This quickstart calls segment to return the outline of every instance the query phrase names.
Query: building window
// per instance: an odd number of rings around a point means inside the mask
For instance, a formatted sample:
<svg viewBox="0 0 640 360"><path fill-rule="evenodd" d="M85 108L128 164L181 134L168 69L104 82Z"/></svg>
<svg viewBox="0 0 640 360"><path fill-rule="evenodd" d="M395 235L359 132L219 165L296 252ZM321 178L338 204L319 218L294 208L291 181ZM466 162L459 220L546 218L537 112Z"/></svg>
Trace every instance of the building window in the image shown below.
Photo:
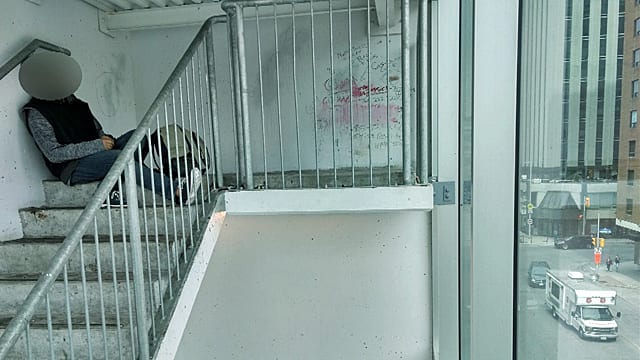
<svg viewBox="0 0 640 360"><path fill-rule="evenodd" d="M638 19L635 19L634 24L635 35L637 36L640 35L640 18L636 18Z"/></svg>
<svg viewBox="0 0 640 360"><path fill-rule="evenodd" d="M635 157L636 153L636 141L634 140L630 140L629 143L629 147L628 156L631 158Z"/></svg>
<svg viewBox="0 0 640 360"><path fill-rule="evenodd" d="M633 186L632 185L634 184L634 180L635 174L634 170L628 170L627 179L627 185Z"/></svg>
<svg viewBox="0 0 640 360"><path fill-rule="evenodd" d="M637 112L636 110L632 110L630 114L630 128L636 128L637 126L638 119L637 116Z"/></svg>
<svg viewBox="0 0 640 360"><path fill-rule="evenodd" d="M638 97L640 94L640 81L636 79L632 81L631 92L632 97Z"/></svg>
<svg viewBox="0 0 640 360"><path fill-rule="evenodd" d="M627 215L632 215L633 211L633 199L626 199L626 203L625 212Z"/></svg>

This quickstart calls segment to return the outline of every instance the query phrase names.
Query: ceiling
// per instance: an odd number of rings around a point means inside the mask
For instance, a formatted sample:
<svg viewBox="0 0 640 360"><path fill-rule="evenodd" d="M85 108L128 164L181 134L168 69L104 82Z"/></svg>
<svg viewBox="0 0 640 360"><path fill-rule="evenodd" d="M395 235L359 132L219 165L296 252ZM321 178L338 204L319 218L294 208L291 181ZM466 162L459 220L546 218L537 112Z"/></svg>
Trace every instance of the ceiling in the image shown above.
<svg viewBox="0 0 640 360"><path fill-rule="evenodd" d="M212 16L225 15L221 7L222 0L79 0L100 10L99 15L100 30L107 34L119 31L131 31L167 27L199 25ZM368 2L376 11L376 15L379 24L384 24L387 17L387 11L389 11L390 26L395 26L400 18L397 14L400 4L399 0L352 0L349 4L354 7L365 6ZM346 7L347 1L337 1L333 9ZM328 5L328 1L319 1L315 8ZM302 7L305 2L301 1Z"/></svg>
<svg viewBox="0 0 640 360"><path fill-rule="evenodd" d="M110 12L119 12L140 9L169 8L183 6L213 3L219 3L221 0L80 0L103 11Z"/></svg>

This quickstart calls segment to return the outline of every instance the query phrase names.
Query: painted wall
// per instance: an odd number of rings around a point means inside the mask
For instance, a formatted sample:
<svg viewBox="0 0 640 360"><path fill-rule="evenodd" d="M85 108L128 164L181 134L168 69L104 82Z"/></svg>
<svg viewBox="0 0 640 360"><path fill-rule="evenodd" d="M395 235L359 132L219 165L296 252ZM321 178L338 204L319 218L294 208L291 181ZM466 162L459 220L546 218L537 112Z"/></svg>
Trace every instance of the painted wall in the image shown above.
<svg viewBox="0 0 640 360"><path fill-rule="evenodd" d="M133 59L133 78L135 97L135 106L138 120L141 120L167 79L199 28L195 27L174 27L176 28L157 29L129 32L129 43L130 53Z"/></svg>
<svg viewBox="0 0 640 360"><path fill-rule="evenodd" d="M69 49L83 70L83 81L76 94L90 104L92 110L107 132L118 135L135 125L131 64L126 52L127 34L116 34L113 38L98 32L97 10L77 0L44 1L40 6L24 0L8 0L0 3L0 61L5 62L36 37ZM20 112L22 106L30 97L20 88L17 68L0 81L0 143L2 147L0 162L0 241L21 238L22 232L17 210L25 207L42 205L44 196L41 181L52 177L46 168L39 152L28 133Z"/></svg>
<svg viewBox="0 0 640 360"><path fill-rule="evenodd" d="M425 359L430 357L431 346L427 325L431 320L427 304L430 293L430 266L427 255L427 239L431 229L425 212L398 212L378 214L303 215L289 216L227 216L179 347L176 359L380 359L384 358Z"/></svg>

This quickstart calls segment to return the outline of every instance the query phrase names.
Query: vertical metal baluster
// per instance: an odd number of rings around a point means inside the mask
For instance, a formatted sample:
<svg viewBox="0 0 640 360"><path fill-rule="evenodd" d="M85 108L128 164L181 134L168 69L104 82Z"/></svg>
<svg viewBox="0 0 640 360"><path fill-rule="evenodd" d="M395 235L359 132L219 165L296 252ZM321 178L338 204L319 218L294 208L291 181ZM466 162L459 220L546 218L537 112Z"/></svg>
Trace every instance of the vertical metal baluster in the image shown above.
<svg viewBox="0 0 640 360"><path fill-rule="evenodd" d="M260 25L259 8L257 4L255 7L257 42L258 70L259 74L258 75L260 91L260 108L262 131L262 142L264 165L264 185L266 189L269 189L268 176L268 168L267 159L268 155L266 143L265 117L264 108L264 95L263 72L262 53L261 38Z"/></svg>
<svg viewBox="0 0 640 360"><path fill-rule="evenodd" d="M94 217L94 242L95 244L97 277L99 290L100 304L101 324L104 342L103 343L104 349L105 359L108 359L107 342L106 323L104 295L103 288L101 267L100 254L99 243L98 230L97 217Z"/></svg>
<svg viewBox="0 0 640 360"><path fill-rule="evenodd" d="M201 101L201 111L202 125L204 136L204 141L203 145L206 149L204 161L207 177L207 186L206 191L203 195L203 214L206 214L204 199L206 195L206 202L211 203L211 194L213 190L218 188L218 183L217 178L219 170L216 165L216 159L219 157L215 147L215 137L212 130L212 124L213 120L210 112L212 99L207 98L209 86L208 79L209 75L206 67L207 61L207 43L203 42L198 63L198 69L200 81L199 94Z"/></svg>
<svg viewBox="0 0 640 360"><path fill-rule="evenodd" d="M134 295L136 315L136 322L139 353L138 360L145 360L149 359L149 350L148 331L146 323L146 318L147 314L146 307L144 276L144 269L142 261L142 248L139 216L137 196L137 186L135 181L128 180L126 183L126 191L128 196L129 206L127 213L129 222L133 275ZM125 170L125 179L135 179L135 164L134 159L130 159Z"/></svg>
<svg viewBox="0 0 640 360"><path fill-rule="evenodd" d="M229 17L233 23L228 27L229 33L229 42L231 49L229 53L230 71L230 78L234 86L231 93L234 101L233 113L234 117L233 125L235 134L235 141L237 154L236 163L236 174L237 172L236 185L239 189L246 175L245 168L245 159L244 136L243 128L245 112L243 106L242 84L240 54L240 33L238 28L243 27L242 19L238 19L239 8L235 7L235 14Z"/></svg>
<svg viewBox="0 0 640 360"><path fill-rule="evenodd" d="M390 36L389 19L390 9L389 4L389 0L385 0L386 12L385 20L386 34L386 79L386 129L387 151L387 170L388 186L392 185L391 184L391 174L390 149L391 145L390 130L390 99L389 94L390 90L390 81L389 77L390 73L390 53L389 44Z"/></svg>
<svg viewBox="0 0 640 360"><path fill-rule="evenodd" d="M187 130L183 132L184 140L189 138L192 130L191 125L191 101L189 89L190 89L189 74L189 64L187 64L184 75L185 77L186 101L187 109L187 114L182 113L182 128ZM191 242L193 238L193 234L192 205L187 205L187 217L189 221L185 228L184 217L182 222L184 231L183 232L183 245L184 251L183 255L185 265L188 261L188 254L186 248L187 239L186 232L189 231L189 237ZM195 191L191 186L191 178L187 159L185 156L184 161L185 178L187 178L186 186L187 188L187 198ZM190 149L187 149L187 142L183 140L183 146L185 155ZM189 127L185 127L185 118L187 119ZM182 97L182 91L181 94L181 102L183 102Z"/></svg>
<svg viewBox="0 0 640 360"><path fill-rule="evenodd" d="M410 4L409 0L403 0L402 5L402 34L401 38L402 44L402 83L403 87L402 96L402 110L403 132L403 179L404 185L413 185L411 162L412 164L411 150L412 138L410 112L411 103L410 94L411 89L410 78L410 14Z"/></svg>
<svg viewBox="0 0 640 360"><path fill-rule="evenodd" d="M181 279L179 265L179 261L177 253L177 248L179 243L177 226L176 221L176 210L175 201L172 201L172 207L174 238L174 242L172 247L176 274L176 278L179 280ZM172 108L174 132L174 137L173 141L177 144L177 136L176 127L177 121L176 106L175 87L172 90ZM177 197L182 203L182 198L181 191L179 191ZM169 170L170 177L173 178L172 172L172 168L170 165ZM167 157L171 160L171 154L169 150ZM177 170L180 171L180 165L178 161L177 163L178 167ZM172 190L174 195L175 197L175 190ZM167 139L170 144L171 139ZM180 209L182 209L182 205L180 205Z"/></svg>
<svg viewBox="0 0 640 360"><path fill-rule="evenodd" d="M113 222L112 217L110 199L107 195L107 216L109 228L109 240L111 255L112 274L113 278L112 280L114 292L114 294L118 294L117 274L116 263L115 246L113 232ZM116 320L116 328L118 344L118 358L122 360L122 348L123 346L121 328L121 321L119 300L119 296L114 296Z"/></svg>
<svg viewBox="0 0 640 360"><path fill-rule="evenodd" d="M182 233L182 237L180 243L182 246L182 251L183 263L186 263L187 259L186 243L187 239L187 230L185 224L185 214L184 210L185 204L185 200L182 194L184 192L180 191L180 218ZM180 119L183 132L182 133L185 137L186 131L184 124L185 115L184 108L184 99L182 75L179 79L179 90L180 112ZM183 163L184 167L184 176L187 180L185 186L187 189L187 198L190 192L189 186L190 187L187 171L187 161L185 156ZM184 154L188 153L187 152L185 139L183 138L182 144ZM177 160L178 168L178 173L181 174L180 162ZM175 134L176 140L176 144L178 144L177 130ZM177 118L173 125L177 128ZM186 69L183 75L186 75ZM188 82L188 77L186 81ZM178 256L179 261L180 256Z"/></svg>
<svg viewBox="0 0 640 360"><path fill-rule="evenodd" d="M213 141L213 158L215 177L217 181L217 186L224 186L221 150L220 135L218 118L217 97L217 90L215 64L215 53L213 47L213 42L212 27L208 29L206 36L206 45L207 75L205 78L207 92L207 96L209 103L209 110L210 118L209 124L211 137Z"/></svg>
<svg viewBox="0 0 640 360"><path fill-rule="evenodd" d="M280 72L279 49L278 30L277 9L277 5L273 3L274 31L275 58L276 64L275 63L276 79L276 90L277 112L279 135L279 144L280 156L281 168L282 188L285 189L286 187L286 183L284 169L284 156L282 124L281 101L281 96L280 85L281 81Z"/></svg>
<svg viewBox="0 0 640 360"><path fill-rule="evenodd" d="M152 191L154 195L153 200L154 235L155 248L156 252L156 261L158 285L158 300L161 313L164 314L164 303L161 290L163 281L162 278L162 274L160 252L159 230L158 227L158 206L155 194L156 194L155 184L152 181ZM152 149L151 131L150 127L147 131L147 140L149 149ZM164 193L165 195L164 182L161 182L161 190L163 201L163 207L166 212ZM156 128L159 129L159 114L156 114ZM155 296L155 291L151 296ZM163 174L161 170L159 174ZM149 263L151 263L149 258Z"/></svg>
<svg viewBox="0 0 640 360"><path fill-rule="evenodd" d="M310 11L311 33L311 42L312 64L312 82L313 104L313 112L314 134L315 159L316 173L316 180L317 188L321 187L320 181L319 160L318 137L317 95L316 92L316 63L315 40L314 4L313 0L310 0Z"/></svg>
<svg viewBox="0 0 640 360"><path fill-rule="evenodd" d="M80 263L81 281L82 291L84 306L84 315L86 324L87 346L89 357L91 359L93 358L92 343L89 308L89 302L87 290L87 281L86 276L84 255L83 244L82 238L79 242Z"/></svg>
<svg viewBox="0 0 640 360"><path fill-rule="evenodd" d="M155 305L152 274L149 244L149 226L147 217L146 196L146 192L144 186L141 190L142 205L139 207L142 208L145 243L145 251L147 263L147 268L148 288L151 324L151 333L155 341L156 335L155 319L154 315ZM137 164L142 178L144 175L143 170L142 147L142 141L138 145L138 152L137 150L138 159ZM150 181L153 194L155 194L155 185L153 180L151 177ZM151 130L147 129L147 139ZM153 199L155 211L155 195ZM145 183L143 178L141 182Z"/></svg>
<svg viewBox="0 0 640 360"><path fill-rule="evenodd" d="M209 172L207 164L208 151L206 147L206 135L205 119L203 111L205 107L202 97L202 73L200 68L201 62L202 49L203 43L197 49L195 55L196 62L193 67L194 89L194 103L195 123L197 138L197 147L199 156L197 160L199 171L205 170L202 181L202 186L200 186L200 204L202 208L202 216L205 216L205 195L204 190L206 185L208 193L210 184L209 177ZM198 206L196 205L196 217L198 224L198 231L200 228L200 217L198 214ZM202 123L202 134L200 131L199 118ZM197 75L197 87L196 84L196 63L198 68ZM203 152L205 157L203 161L202 157ZM197 101L199 97L200 102ZM200 113L200 119L198 116Z"/></svg>
<svg viewBox="0 0 640 360"><path fill-rule="evenodd" d="M297 158L299 187L303 188L302 175L301 153L300 132L300 125L298 103L297 80L296 41L296 18L295 1L291 1L292 13L292 41L293 79L294 104L296 127L296 140Z"/></svg>
<svg viewBox="0 0 640 360"><path fill-rule="evenodd" d="M369 181L371 186L373 186L373 177L372 144L372 114L371 93L372 89L371 80L371 10L370 3L371 2L367 1L367 68L367 84L368 86L367 91L368 121L368 140L369 162Z"/></svg>
<svg viewBox="0 0 640 360"><path fill-rule="evenodd" d="M124 206L121 202L119 207L120 211L120 220L122 236L123 258L125 267L124 280L125 278L127 301L127 306L129 321L129 333L132 350L131 355L133 359L137 359L137 346L136 342L133 315L133 307L131 297L132 291L131 291L129 263L127 244L127 235ZM123 195L122 177L118 178L118 188Z"/></svg>
<svg viewBox="0 0 640 360"><path fill-rule="evenodd" d="M47 326L49 345L50 358L55 359L54 347L53 342L54 341L53 336L52 322L50 302L50 297L48 291L45 295L46 310Z"/></svg>
<svg viewBox="0 0 640 360"><path fill-rule="evenodd" d="M335 107L335 97L334 74L334 55L333 16L333 12L332 1L329 1L330 44L330 81L331 103L332 134L332 160L334 180L334 188L338 188L337 174L336 151L336 130Z"/></svg>
<svg viewBox="0 0 640 360"><path fill-rule="evenodd" d="M349 104L350 108L349 110L350 132L350 147L352 182L352 186L355 187L356 186L355 179L355 171L354 148L354 132L353 99L354 93L353 89L354 85L353 71L352 56L352 11L351 0L348 0L348 44L349 48L348 52L349 72Z"/></svg>
<svg viewBox="0 0 640 360"><path fill-rule="evenodd" d="M31 360L33 359L31 342L30 335L30 324L28 321L25 326L25 343L27 354L28 359Z"/></svg>
<svg viewBox="0 0 640 360"><path fill-rule="evenodd" d="M75 355L73 343L73 325L71 309L70 302L69 292L68 269L67 264L64 264L63 275L65 294L65 302L66 318L67 322L69 343L68 344L69 348L69 352L71 360L75 360Z"/></svg>
<svg viewBox="0 0 640 360"><path fill-rule="evenodd" d="M197 51L196 51L190 62L191 66L191 71L193 94L192 92L193 114L193 118L189 115L189 122L190 130L195 132L196 136L194 140L192 135L190 141L195 142L192 146L192 153L194 145L197 150L198 157L197 161L192 157L191 161L192 163L192 168L197 167L201 172L202 168L200 153L201 149L200 139L201 137L199 130L198 121L198 111L197 93L195 71L195 64L194 59L197 55ZM192 214L191 206L189 207L190 229L193 229L193 223L195 222L197 231L200 231L200 225L198 213L199 200L198 197L198 191L204 187L202 185L198 190L190 189L190 192L195 192L195 201L193 205L193 211L195 211L195 220L190 219ZM194 244L193 230L191 230L190 245L192 248ZM195 131L194 129L193 123L195 123Z"/></svg>
<svg viewBox="0 0 640 360"><path fill-rule="evenodd" d="M168 278L169 282L169 290L170 298L173 299L173 289L172 282L173 270L176 270L176 279L180 278L178 263L175 250L178 239L177 240L178 234L176 220L176 216L175 201L171 201L171 214L173 229L173 244L170 244L170 238L168 228L168 217L165 212L165 231L167 242L167 253L169 269L169 274ZM175 88L173 88L171 92L172 110L173 118L175 123ZM165 102L165 127L169 129L169 114L167 109L167 105ZM171 159L171 146L167 146L167 159ZM174 198L177 187L173 187L170 189L171 193L171 197ZM169 177L173 179L173 172L171 166L169 166L168 173L169 173ZM172 268L171 258L173 255L173 264L175 264L175 269ZM167 143L171 144L171 139L167 138ZM160 137L158 137L159 141Z"/></svg>

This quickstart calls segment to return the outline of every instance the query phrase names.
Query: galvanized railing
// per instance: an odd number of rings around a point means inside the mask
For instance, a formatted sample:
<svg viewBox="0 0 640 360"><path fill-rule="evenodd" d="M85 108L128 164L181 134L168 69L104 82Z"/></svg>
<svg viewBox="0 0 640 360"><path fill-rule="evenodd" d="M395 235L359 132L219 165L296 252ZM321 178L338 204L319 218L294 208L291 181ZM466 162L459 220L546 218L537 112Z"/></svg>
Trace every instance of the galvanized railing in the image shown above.
<svg viewBox="0 0 640 360"><path fill-rule="evenodd" d="M214 45L215 33L227 34L227 17L213 17L202 26L107 175L100 185L52 260L48 269L40 278L0 338L0 359L42 359L46 358L95 359L119 358L148 359L161 339L201 236L213 209L216 190L223 186L218 108L219 93L231 93L231 83L222 84L216 80L216 65L225 62L228 69L228 51L219 51ZM208 156L179 160L159 189L149 177L162 177L164 160L172 157L171 150L175 145L184 143L170 137L163 139L168 145L168 154L157 159L160 169L145 179L145 149L151 149L155 140L161 141L160 133L152 130L163 127L189 129L202 141L192 141L198 152ZM171 172L195 167L203 170L202 183L192 204L186 206L184 198L197 190L188 187L184 193L178 189L179 182ZM110 204L109 194L113 188L123 190L128 205ZM136 173L141 174L138 183L148 183L148 191L137 194ZM90 267L85 248L95 245L95 259Z"/></svg>
<svg viewBox="0 0 640 360"><path fill-rule="evenodd" d="M421 56L426 56L428 34L419 35L421 46L416 46L417 23L421 24L420 30L427 32L426 2L415 2L421 9L412 19L409 0L402 1L399 10L393 0L374 1L358 0L256 0L252 1L223 1L222 8L231 16L230 39L235 87L235 105L239 171L242 183L249 188L307 188L410 185L416 183L416 174L423 182L427 179L429 118L428 103L414 96L417 90L426 100L427 78L429 62L416 63L417 53L411 47L420 49ZM421 71L411 71L412 65ZM419 106L421 110L419 114L414 110Z"/></svg>
<svg viewBox="0 0 640 360"><path fill-rule="evenodd" d="M67 49L45 41L38 39L34 39L26 46L4 64L0 68L0 80L2 79L10 72L27 58L35 51L39 49L42 49L50 51L59 52L70 55L70 51Z"/></svg>

